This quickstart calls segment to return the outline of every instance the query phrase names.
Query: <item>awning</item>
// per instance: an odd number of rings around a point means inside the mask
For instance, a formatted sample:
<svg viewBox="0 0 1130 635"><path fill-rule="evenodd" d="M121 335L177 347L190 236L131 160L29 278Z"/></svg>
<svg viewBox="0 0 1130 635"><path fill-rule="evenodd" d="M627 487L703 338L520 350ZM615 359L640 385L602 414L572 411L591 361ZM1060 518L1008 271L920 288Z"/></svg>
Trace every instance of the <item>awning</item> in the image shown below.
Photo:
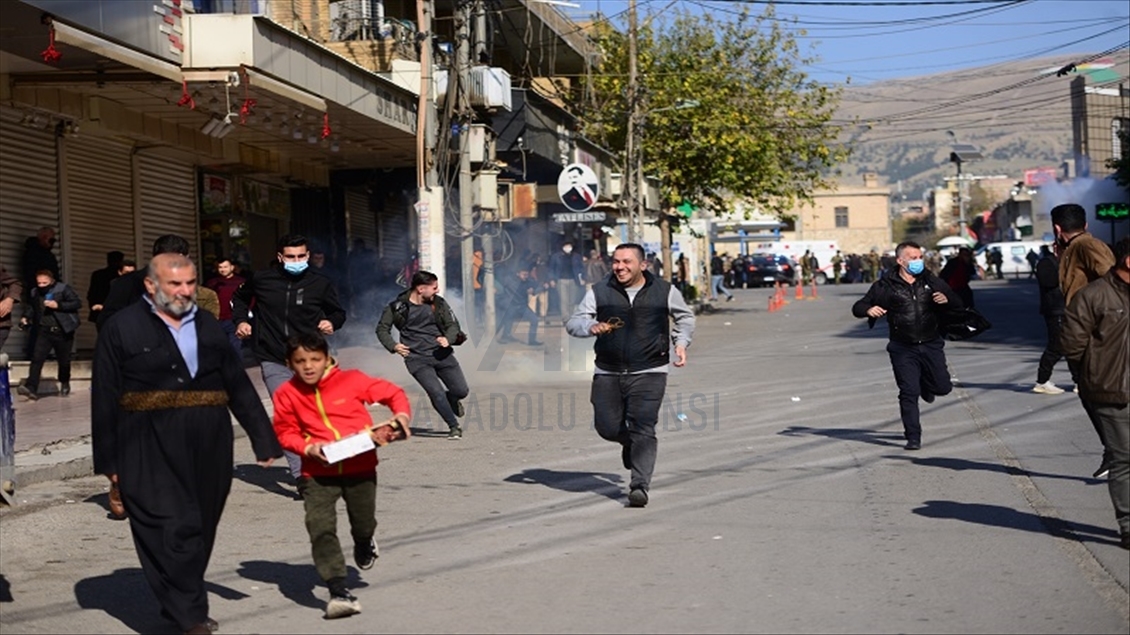
<svg viewBox="0 0 1130 635"><path fill-rule="evenodd" d="M173 81L180 81L181 70L177 65L164 61L152 56L118 44L68 25L55 21L53 25L56 42L77 47L105 58L119 62L129 67L136 68Z"/></svg>

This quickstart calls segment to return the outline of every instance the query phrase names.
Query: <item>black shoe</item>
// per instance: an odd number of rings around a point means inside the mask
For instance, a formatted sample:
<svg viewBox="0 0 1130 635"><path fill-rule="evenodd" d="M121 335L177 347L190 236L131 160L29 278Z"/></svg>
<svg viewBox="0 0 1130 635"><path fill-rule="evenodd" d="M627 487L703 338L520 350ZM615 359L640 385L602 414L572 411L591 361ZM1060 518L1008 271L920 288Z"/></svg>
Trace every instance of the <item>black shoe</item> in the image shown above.
<svg viewBox="0 0 1130 635"><path fill-rule="evenodd" d="M922 400L926 403L932 403L935 401L936 395L924 391L921 395Z"/></svg>
<svg viewBox="0 0 1130 635"><path fill-rule="evenodd" d="M449 403L451 406L453 411L456 416L462 418L465 414L465 408L460 400L449 399Z"/></svg>
<svg viewBox="0 0 1130 635"><path fill-rule="evenodd" d="M451 428L447 436L448 440L458 440L462 438L463 434L462 429L458 426L456 426Z"/></svg>
<svg viewBox="0 0 1130 635"><path fill-rule="evenodd" d="M371 538L368 543L354 544L354 559L358 568L364 570L368 570L373 567L376 560L379 556L378 548L375 539Z"/></svg>
<svg viewBox="0 0 1130 635"><path fill-rule="evenodd" d="M1120 546L1124 549L1130 550L1130 532L1126 532L1121 534L1120 539Z"/></svg>
<svg viewBox="0 0 1130 635"><path fill-rule="evenodd" d="M624 443L622 449L622 463L624 468L628 470L632 470L631 457L631 443Z"/></svg>
<svg viewBox="0 0 1130 635"><path fill-rule="evenodd" d="M1109 464L1104 460L1100 465L1098 469L1093 473L1093 478L1100 479L1106 479L1109 475Z"/></svg>
<svg viewBox="0 0 1130 635"><path fill-rule="evenodd" d="M21 385L17 387L17 393L26 397L30 401L35 401L39 398L36 392L31 390L24 386Z"/></svg>
<svg viewBox="0 0 1130 635"><path fill-rule="evenodd" d="M921 449L921 440L909 440L904 447L905 450L910 450L912 451Z"/></svg>
<svg viewBox="0 0 1130 635"><path fill-rule="evenodd" d="M646 490L637 488L638 489L632 489L628 495L629 507L640 508L645 507L648 502L648 495Z"/></svg>
<svg viewBox="0 0 1130 635"><path fill-rule="evenodd" d="M70 395L71 391L69 382L62 382L60 386L60 396L66 396Z"/></svg>

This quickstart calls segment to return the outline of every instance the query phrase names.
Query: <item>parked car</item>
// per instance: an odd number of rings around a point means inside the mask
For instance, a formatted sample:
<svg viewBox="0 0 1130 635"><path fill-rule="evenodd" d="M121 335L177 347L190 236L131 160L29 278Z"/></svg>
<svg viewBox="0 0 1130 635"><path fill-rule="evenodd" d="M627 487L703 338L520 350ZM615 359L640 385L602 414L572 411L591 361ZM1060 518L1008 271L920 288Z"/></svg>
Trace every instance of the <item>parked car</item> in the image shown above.
<svg viewBox="0 0 1130 635"><path fill-rule="evenodd" d="M751 287L772 286L777 282L786 285L795 285L797 273L799 267L797 262L785 255L779 254L753 254L746 257L747 273L746 277L747 285Z"/></svg>

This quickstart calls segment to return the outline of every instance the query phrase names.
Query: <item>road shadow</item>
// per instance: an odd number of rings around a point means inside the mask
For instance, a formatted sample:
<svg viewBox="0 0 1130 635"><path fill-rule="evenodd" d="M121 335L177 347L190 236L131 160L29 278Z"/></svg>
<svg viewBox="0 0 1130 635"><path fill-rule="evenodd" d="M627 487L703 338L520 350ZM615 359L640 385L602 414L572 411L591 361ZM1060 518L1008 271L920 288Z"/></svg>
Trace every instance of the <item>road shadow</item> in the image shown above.
<svg viewBox="0 0 1130 635"><path fill-rule="evenodd" d="M14 600L11 591L11 587L10 583L3 574L0 574L0 602L13 602Z"/></svg>
<svg viewBox="0 0 1130 635"><path fill-rule="evenodd" d="M328 599L328 592L313 563L299 565L273 561L254 560L242 562L236 573L241 577L277 586L282 595L296 604L309 608L323 610ZM347 567L346 585L352 590L369 586L359 576L354 568Z"/></svg>
<svg viewBox="0 0 1130 635"><path fill-rule="evenodd" d="M1116 546L1120 544L1118 533L1113 529L1041 516L1034 513L1018 511L1010 508L996 505L933 500L924 502L922 507L914 508L913 513L929 518L957 520L970 523L1041 533L1048 533L1056 537L1079 541Z"/></svg>
<svg viewBox="0 0 1130 635"><path fill-rule="evenodd" d="M140 568L125 568L116 570L111 574L80 579L74 586L74 593L78 605L85 609L101 610L135 632L161 634L182 632L175 624L160 615L160 608ZM228 600L245 599L249 596L237 590L206 581L206 590Z"/></svg>
<svg viewBox="0 0 1130 635"><path fill-rule="evenodd" d="M1088 484L1096 484L1105 483L1106 481L1089 477L1081 476L1054 474L1030 471L1022 468L1014 468L1003 464L968 460L957 458L935 457L918 457L903 455L895 455L888 458L909 461L916 465L946 469L957 471L974 470L999 473L1014 476L1027 476L1033 478L1045 478L1078 481Z"/></svg>
<svg viewBox="0 0 1130 635"><path fill-rule="evenodd" d="M892 447L901 447L905 442L904 435L900 433L886 432L854 428L817 428L805 426L790 426L777 433L784 436L821 436L843 440L856 441L876 445Z"/></svg>
<svg viewBox="0 0 1130 635"><path fill-rule="evenodd" d="M270 493L278 495L291 500L301 500L294 486L294 480L290 473L289 468L284 461L282 466L265 468L253 464L236 465L233 471L234 478L262 489Z"/></svg>
<svg viewBox="0 0 1130 635"><path fill-rule="evenodd" d="M622 497L621 489L622 479L619 474L608 473L560 471L538 468L531 468L504 478L505 482L516 483L537 484L563 491L575 493L594 493L602 495L614 500L618 500Z"/></svg>

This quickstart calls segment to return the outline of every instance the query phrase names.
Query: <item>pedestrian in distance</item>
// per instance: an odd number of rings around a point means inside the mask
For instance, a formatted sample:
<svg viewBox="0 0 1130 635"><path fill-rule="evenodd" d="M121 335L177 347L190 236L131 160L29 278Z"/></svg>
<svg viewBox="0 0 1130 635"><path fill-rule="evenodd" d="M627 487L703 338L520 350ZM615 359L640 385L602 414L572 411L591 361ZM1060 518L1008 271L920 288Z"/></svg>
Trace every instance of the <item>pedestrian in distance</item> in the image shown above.
<svg viewBox="0 0 1130 635"><path fill-rule="evenodd" d="M91 323L97 324L98 315L101 311L104 302L109 293L111 282L120 275L120 266L126 255L120 251L114 250L106 253L106 266L91 273L88 284L86 297L89 308L89 319Z"/></svg>
<svg viewBox="0 0 1130 635"><path fill-rule="evenodd" d="M60 278L60 268L58 259L52 250L58 241L55 229L51 227L45 226L39 228L36 235L28 237L24 243L24 250L22 260L22 276L21 280L26 299L30 300L30 293L37 285L36 279L39 271L48 270L56 281ZM25 344L25 353L29 359L34 355L35 346L39 331L34 324L28 329Z"/></svg>
<svg viewBox="0 0 1130 635"><path fill-rule="evenodd" d="M957 295L961 299L963 306L974 309L974 295L970 283L976 275L977 271L972 249L966 247L961 247L955 256L951 256L938 275Z"/></svg>
<svg viewBox="0 0 1130 635"><path fill-rule="evenodd" d="M59 394L64 397L70 395L71 358L75 335L80 322L79 312L82 306L82 300L71 287L56 279L51 270L44 269L35 274L36 287L31 290L29 301L25 306L21 324L35 329L38 333L32 355L28 376L16 391L32 401L39 399L39 386L43 367L50 352L54 352L58 367Z"/></svg>
<svg viewBox="0 0 1130 635"><path fill-rule="evenodd" d="M22 302L23 294L23 288L19 277L10 273L0 263L0 350L2 350L5 343L10 334L14 321L13 317L16 305Z"/></svg>
<svg viewBox="0 0 1130 635"><path fill-rule="evenodd" d="M465 337L452 310L444 298L438 294L438 277L427 270L419 270L412 276L409 287L383 309L376 331L378 340L389 352L402 356L408 371L427 394L433 407L449 428L448 439L461 440L463 433L457 418L465 416L462 401L469 395L469 388L452 346L462 344ZM393 339L391 329L395 326L398 331L399 341Z"/></svg>
<svg viewBox="0 0 1130 635"><path fill-rule="evenodd" d="M270 396L293 375L286 358L287 342L291 335L317 333L329 335L341 329L346 320L346 313L340 304L333 283L324 276L308 270L309 252L307 240L303 235L291 234L282 237L277 244L276 262L267 269L256 273L232 295L232 319L236 326L236 336L242 340L250 340L252 349L260 364L263 381ZM285 452L288 468L296 486L301 473L301 457L297 453ZM251 309L254 302L254 328L251 322Z"/></svg>
<svg viewBox="0 0 1130 635"><path fill-rule="evenodd" d="M655 428L666 387L670 364L683 368L695 326L695 317L676 288L645 270L643 247L625 242L614 249L611 276L589 289L566 323L566 330L572 336L582 338L595 337L595 368L591 392L595 428L603 439L620 444L623 467L631 472L628 501L630 507L644 507L647 503L657 455L658 443ZM674 360L670 357L673 342Z"/></svg>
<svg viewBox="0 0 1130 635"><path fill-rule="evenodd" d="M160 254L151 259L147 270L145 299L123 309L107 319L98 338L93 367L91 411L94 472L109 477L112 489L119 490L144 575L159 603L162 615L185 633L212 633L219 626L209 615L208 594L204 578L233 476L233 413L246 432L258 464L265 467L283 453L259 396L213 315L197 309L194 299L197 275L194 263L180 254Z"/></svg>
<svg viewBox="0 0 1130 635"><path fill-rule="evenodd" d="M514 324L520 320L526 320L529 324L527 344L531 346L539 346L543 343L537 340L538 316L529 306L531 300L535 298L538 292L536 282L530 278L528 269L522 268L515 274L500 279L501 293L498 294L498 306L502 309L498 329L498 342L503 344L517 341L512 334Z"/></svg>
<svg viewBox="0 0 1130 635"><path fill-rule="evenodd" d="M1046 329L1046 345L1039 361L1036 383L1032 390L1037 393L1046 394L1061 394L1065 391L1050 380L1054 366L1063 356L1060 350L1060 336L1064 322L1065 308L1064 297L1059 285L1058 270L1059 264L1051 250L1046 246L1041 246L1041 255L1036 265L1037 281L1040 292L1039 312L1044 318ZM1073 374L1073 382L1078 383Z"/></svg>
<svg viewBox="0 0 1130 635"><path fill-rule="evenodd" d="M1084 208L1078 204L1068 203L1055 206L1050 213L1056 238L1055 247L1059 262L1059 280L1066 307L1069 309L1075 295L1090 283L1103 277L1115 263L1114 257L1109 247L1103 242L1089 233ZM1093 474L1097 479L1108 472L1112 458L1109 451L1104 451L1103 459ZM1091 422L1104 448L1109 447L1105 439L1105 429L1092 418ZM1069 355L1068 364L1073 376L1078 377L1081 371Z"/></svg>
<svg viewBox="0 0 1130 635"><path fill-rule="evenodd" d="M912 241L897 245L895 252L896 265L873 283L865 295L852 306L852 313L857 318L868 318L871 328L881 316L887 318L889 333L888 351L899 393L898 397L907 450L920 450L922 435L918 398L930 404L939 396L949 394L953 389L944 354L944 341L939 334L940 314L947 309L961 309L961 301L945 282L925 269L921 247Z"/></svg>
<svg viewBox="0 0 1130 635"><path fill-rule="evenodd" d="M1130 236L1118 242L1114 249L1115 266L1105 275L1080 290L1069 305L1061 340L1064 354L1079 367L1079 393L1084 409L1093 425L1103 430L1102 439L1107 472L1097 477L1106 477L1120 535L1120 546L1130 550Z"/></svg>
<svg viewBox="0 0 1130 635"><path fill-rule="evenodd" d="M302 475L298 485L304 502L306 527L317 572L329 589L330 597L325 608L325 618L332 619L358 614L362 607L346 585L347 569L337 531L337 500L344 500L352 537L354 562L360 570L371 570L379 554L375 535L377 524L375 505L378 460L376 447L409 437L411 416L409 399L399 386L356 370L341 370L330 354L326 340L319 332L293 336L287 342L287 362L295 374L274 393L274 428L283 449L302 455ZM355 435L364 437L366 449L346 458L331 460L326 453L325 446ZM375 426L367 406L379 402L392 412L391 418Z"/></svg>
<svg viewBox="0 0 1130 635"><path fill-rule="evenodd" d="M726 265L722 255L714 253L710 262L711 288L711 300L717 300L722 295L726 296L727 302L732 301L733 295L725 286Z"/></svg>
<svg viewBox="0 0 1130 635"><path fill-rule="evenodd" d="M209 279L204 285L216 293L219 306L219 323L228 336L229 342L239 356L242 351L242 342L236 335L236 326L233 320L232 309L232 300L235 293L246 281L244 277L236 274L234 262L228 256L220 256L215 260L216 275Z"/></svg>
<svg viewBox="0 0 1130 635"><path fill-rule="evenodd" d="M831 261L833 272L834 284L838 285L841 284L841 279L844 260L843 256L841 254L840 250L837 250Z"/></svg>
<svg viewBox="0 0 1130 635"><path fill-rule="evenodd" d="M557 289L557 300L559 313L562 317L567 316L579 297L578 290L584 287L584 268L581 256L574 252L573 244L567 241L562 245L560 250L552 255L549 260L550 282L550 288Z"/></svg>

